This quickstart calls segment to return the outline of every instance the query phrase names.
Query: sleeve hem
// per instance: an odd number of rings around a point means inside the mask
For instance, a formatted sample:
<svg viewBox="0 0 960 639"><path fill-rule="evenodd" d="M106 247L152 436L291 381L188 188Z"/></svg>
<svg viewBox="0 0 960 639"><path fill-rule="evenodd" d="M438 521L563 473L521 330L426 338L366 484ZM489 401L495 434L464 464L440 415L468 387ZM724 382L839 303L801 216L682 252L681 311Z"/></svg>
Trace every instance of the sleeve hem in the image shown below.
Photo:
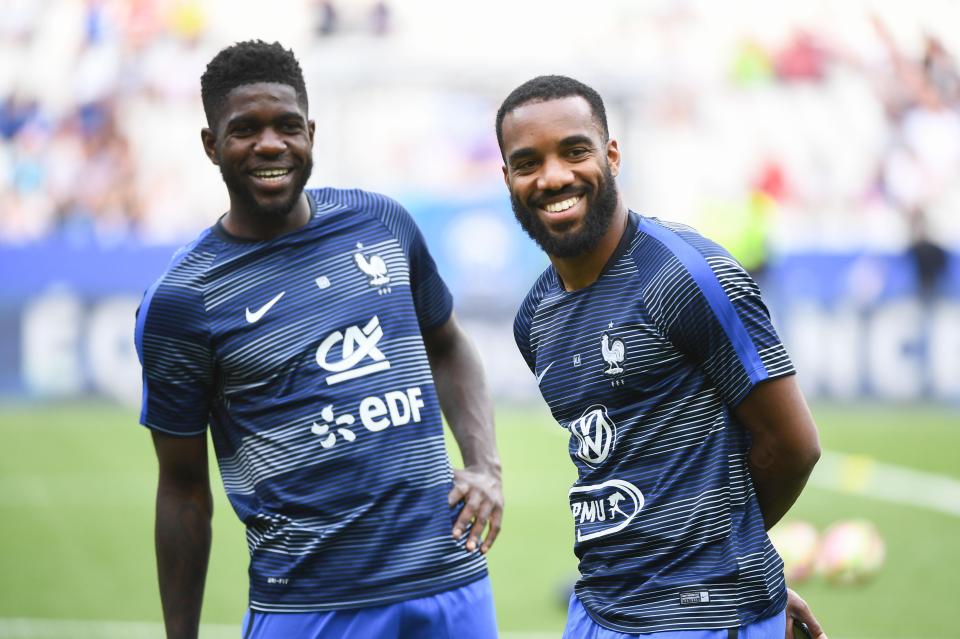
<svg viewBox="0 0 960 639"><path fill-rule="evenodd" d="M442 319L435 320L427 324L419 324L420 326L421 332L437 328L443 325L449 321L453 314L453 304L451 302Z"/></svg>
<svg viewBox="0 0 960 639"><path fill-rule="evenodd" d="M796 374L796 369L791 368L771 374L764 368L756 368L748 372L751 383L747 386L729 403L730 407L734 409L742 403L758 385L771 380L783 377L791 376ZM764 376L757 378L754 382L754 376L759 372Z"/></svg>
<svg viewBox="0 0 960 639"><path fill-rule="evenodd" d="M205 435L207 431L207 427L205 426L201 429L197 431L191 431L187 432L172 430L149 423L146 421L141 421L140 424L152 431L160 432L167 435L184 438Z"/></svg>

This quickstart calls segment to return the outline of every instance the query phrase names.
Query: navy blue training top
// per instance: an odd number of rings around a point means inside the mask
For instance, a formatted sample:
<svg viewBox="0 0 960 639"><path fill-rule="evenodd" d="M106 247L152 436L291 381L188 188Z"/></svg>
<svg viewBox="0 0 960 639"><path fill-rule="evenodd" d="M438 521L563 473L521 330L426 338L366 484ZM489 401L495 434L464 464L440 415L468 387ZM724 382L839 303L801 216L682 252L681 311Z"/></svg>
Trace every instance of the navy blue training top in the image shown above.
<svg viewBox="0 0 960 639"><path fill-rule="evenodd" d="M779 612L787 601L781 561L767 537L747 464L748 435L730 411L761 381L793 373L792 365L772 326L755 282L725 250L688 228L631 213L626 234L598 280L583 289L567 293L552 265L541 275L522 304L514 325L517 344L557 422L570 432L569 451L579 477L568 493L574 526L574 548L582 575L574 590L588 612L601 626L628 633L737 627Z"/></svg>
<svg viewBox="0 0 960 639"><path fill-rule="evenodd" d="M453 477L445 450L440 410L421 333L448 320L453 302L412 219L400 205L386 197L357 190L324 189L307 192L313 214L305 227L268 241L243 241L229 236L218 224L176 254L167 271L145 294L137 316L136 343L143 367L142 424L173 436L200 436L210 429L226 493L246 528L250 555L250 608L262 611L314 611L380 605L457 588L486 575L486 564L480 553L467 553L450 535L456 512L446 504Z"/></svg>

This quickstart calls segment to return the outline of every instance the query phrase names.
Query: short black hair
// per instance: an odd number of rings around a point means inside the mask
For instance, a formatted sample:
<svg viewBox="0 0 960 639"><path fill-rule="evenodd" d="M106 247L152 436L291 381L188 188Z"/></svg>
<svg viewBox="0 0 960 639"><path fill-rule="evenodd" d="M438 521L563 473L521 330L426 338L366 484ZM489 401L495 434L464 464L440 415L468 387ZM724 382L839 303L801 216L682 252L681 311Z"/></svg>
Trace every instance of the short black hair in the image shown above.
<svg viewBox="0 0 960 639"><path fill-rule="evenodd" d="M308 106L307 94L302 71L298 61L291 50L285 49L279 42L267 43L261 40L250 40L236 43L220 51L208 64L201 78L201 95L208 126L215 127L220 115L220 111L229 92L239 86L261 82L287 84L296 90L298 104L306 111Z"/></svg>
<svg viewBox="0 0 960 639"><path fill-rule="evenodd" d="M536 77L522 84L511 92L503 102L498 110L496 118L496 131L499 147L503 152L502 122L507 113L525 104L576 96L581 97L587 101L595 118L601 129L606 143L609 133L605 109L602 99L594 89L583 83L567 76L557 75L545 75Z"/></svg>

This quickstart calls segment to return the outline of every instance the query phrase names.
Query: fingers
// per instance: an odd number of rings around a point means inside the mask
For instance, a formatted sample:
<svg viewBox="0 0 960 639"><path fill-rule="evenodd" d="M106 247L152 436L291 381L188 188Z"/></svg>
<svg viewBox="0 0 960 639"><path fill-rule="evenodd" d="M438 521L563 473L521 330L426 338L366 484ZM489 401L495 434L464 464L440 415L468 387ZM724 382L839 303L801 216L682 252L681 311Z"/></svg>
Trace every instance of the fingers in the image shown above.
<svg viewBox="0 0 960 639"><path fill-rule="evenodd" d="M795 591L788 589L787 614L788 619L786 637L788 639L807 639L794 636L799 633L793 633L793 627L794 623L805 625L810 637L814 639L827 639L823 629L813 614L809 606Z"/></svg>
<svg viewBox="0 0 960 639"><path fill-rule="evenodd" d="M455 481L453 487L448 495L448 505L452 507L461 501L469 490L469 485L465 482L459 481Z"/></svg>
<svg viewBox="0 0 960 639"><path fill-rule="evenodd" d="M502 508L497 507L491 516L489 529L486 538L480 548L482 554L486 554L496 539L501 529Z"/></svg>
<svg viewBox="0 0 960 639"><path fill-rule="evenodd" d="M459 541L466 532L468 537L464 547L469 553L479 549L481 553L486 553L492 545L500 531L502 515L502 500L499 496L498 486L485 486L474 481L469 481L469 476L457 473L454 486L448 495L448 503L452 506L460 501L464 504L453 527L452 536ZM486 538L483 537L486 528Z"/></svg>
<svg viewBox="0 0 960 639"><path fill-rule="evenodd" d="M477 500L478 502L476 509L477 513L466 544L466 549L472 552L478 547L491 512L491 507L489 502Z"/></svg>
<svg viewBox="0 0 960 639"><path fill-rule="evenodd" d="M472 489L466 496L464 506L456 522L453 533L455 538L459 539L463 536L463 531L469 528L468 537L465 547L468 552L474 552L480 545L480 541L492 510L490 502L482 497L478 489Z"/></svg>
<svg viewBox="0 0 960 639"><path fill-rule="evenodd" d="M474 517L474 513L469 503L465 503L454 525L452 533L455 539L460 540L464 533L464 532L469 526Z"/></svg>

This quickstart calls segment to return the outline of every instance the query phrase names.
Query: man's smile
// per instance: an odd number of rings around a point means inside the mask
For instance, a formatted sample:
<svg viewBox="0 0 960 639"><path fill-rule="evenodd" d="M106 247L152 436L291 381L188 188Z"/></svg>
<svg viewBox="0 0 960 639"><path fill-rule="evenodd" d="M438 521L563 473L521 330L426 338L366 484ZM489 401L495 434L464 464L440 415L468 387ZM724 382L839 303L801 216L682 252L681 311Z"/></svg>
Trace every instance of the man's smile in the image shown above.
<svg viewBox="0 0 960 639"><path fill-rule="evenodd" d="M262 167L248 171L248 175L252 178L253 185L257 190L266 191L285 190L292 184L295 171L294 167Z"/></svg>
<svg viewBox="0 0 960 639"><path fill-rule="evenodd" d="M250 172L254 177L269 180L278 180L290 173L293 170L289 168L264 168L262 169L257 169Z"/></svg>
<svg viewBox="0 0 960 639"><path fill-rule="evenodd" d="M578 195L558 202L544 205L543 209L550 213L558 213L566 211L574 206L582 199L583 195Z"/></svg>

